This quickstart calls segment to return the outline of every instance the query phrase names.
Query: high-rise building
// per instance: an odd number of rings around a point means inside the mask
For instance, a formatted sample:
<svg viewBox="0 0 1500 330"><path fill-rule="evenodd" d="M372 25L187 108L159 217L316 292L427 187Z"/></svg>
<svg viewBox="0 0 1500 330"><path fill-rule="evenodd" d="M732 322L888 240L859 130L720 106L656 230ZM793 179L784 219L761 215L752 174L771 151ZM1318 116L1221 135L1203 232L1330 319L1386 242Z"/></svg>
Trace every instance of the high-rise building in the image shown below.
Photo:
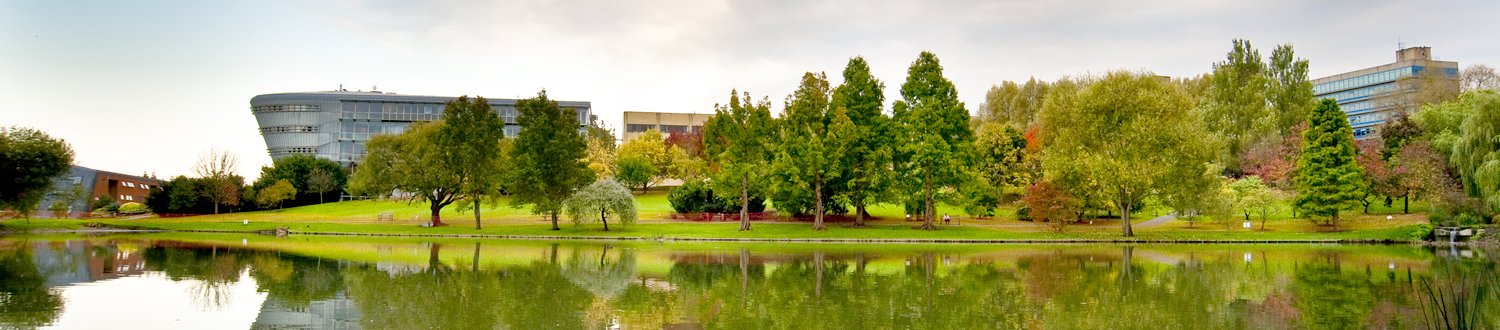
<svg viewBox="0 0 1500 330"><path fill-rule="evenodd" d="M1432 60L1430 47L1412 47L1397 50L1395 62L1312 80L1314 93L1318 99L1334 99L1346 114L1354 131L1355 138L1360 139L1378 136L1379 127L1398 113L1413 111L1431 95L1456 95L1458 88L1458 62Z"/></svg>
<svg viewBox="0 0 1500 330"><path fill-rule="evenodd" d="M401 134L413 122L433 121L441 118L445 103L457 97L406 95L383 92L341 91L266 94L255 96L250 100L251 112L255 116L271 157L277 159L291 155L305 154L336 161L346 167L361 161L366 152L365 144L372 136L382 134ZM486 99L490 106L505 122L504 133L506 137L515 137L521 129L517 122L516 99ZM560 107L576 111L581 131L592 121L590 102L557 101Z"/></svg>

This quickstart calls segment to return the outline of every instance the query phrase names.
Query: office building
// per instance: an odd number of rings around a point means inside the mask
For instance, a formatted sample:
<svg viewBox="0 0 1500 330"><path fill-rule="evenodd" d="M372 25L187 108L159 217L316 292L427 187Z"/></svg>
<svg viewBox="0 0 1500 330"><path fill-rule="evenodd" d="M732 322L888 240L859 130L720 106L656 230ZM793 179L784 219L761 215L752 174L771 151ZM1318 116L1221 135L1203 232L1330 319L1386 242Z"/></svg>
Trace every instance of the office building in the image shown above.
<svg viewBox="0 0 1500 330"><path fill-rule="evenodd" d="M255 96L250 100L251 112L255 117L271 158L277 159L292 155L305 154L336 161L347 168L361 161L366 151L365 144L373 136L381 134L401 134L411 123L439 120L446 104L457 97L406 95L373 91L349 91L341 89L336 91L268 94ZM517 123L516 99L485 99L505 123L504 132L506 137L515 137L521 128ZM560 107L575 111L582 131L592 119L590 102L557 101Z"/></svg>
<svg viewBox="0 0 1500 330"><path fill-rule="evenodd" d="M1356 140L1378 136L1379 127L1398 113L1413 111L1420 106L1420 96L1447 93L1456 94L1458 89L1458 62L1432 60L1430 47L1412 47L1397 50L1395 62L1312 80L1314 92L1317 99L1334 99L1349 118Z"/></svg>
<svg viewBox="0 0 1500 330"><path fill-rule="evenodd" d="M98 170L75 165L66 173L54 178L52 190L46 195L38 206L37 215L51 217L81 217L90 213L90 203L97 199L111 199L121 204L133 202L144 204L151 188L161 184L160 180L138 176ZM59 202L67 203L55 210L51 207Z"/></svg>
<svg viewBox="0 0 1500 330"><path fill-rule="evenodd" d="M651 129L656 129L665 136L675 133L696 133L701 131L704 124L713 114L674 113L662 112L647 112L627 111L623 113L624 132L622 136L622 141L628 141Z"/></svg>

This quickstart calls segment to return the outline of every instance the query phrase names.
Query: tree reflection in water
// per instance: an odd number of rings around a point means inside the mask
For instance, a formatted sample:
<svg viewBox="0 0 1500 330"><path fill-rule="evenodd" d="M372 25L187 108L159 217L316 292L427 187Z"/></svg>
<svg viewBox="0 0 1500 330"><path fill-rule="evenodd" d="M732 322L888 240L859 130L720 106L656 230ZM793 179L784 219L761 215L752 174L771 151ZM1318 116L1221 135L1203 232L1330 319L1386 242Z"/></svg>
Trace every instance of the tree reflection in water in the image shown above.
<svg viewBox="0 0 1500 330"><path fill-rule="evenodd" d="M367 328L581 328L842 329L981 328L985 329L1080 328L1142 329L1385 328L1484 328L1496 325L1495 259L1448 259L1417 248L1350 246L994 246L907 246L902 250L829 245L781 246L756 245L675 247L671 245L507 242L382 243L383 249L347 243L352 251L410 251L367 254L348 260L317 258L328 246L287 241L257 249L160 241L143 242L146 270L163 273L168 280L193 280L203 282L200 304L207 308L223 304L223 286L250 277L267 297L267 304L313 314L330 301L341 301L352 310L328 317ZM7 244L0 247L0 327L34 328L56 318L64 302L47 286L49 276L29 244Z"/></svg>

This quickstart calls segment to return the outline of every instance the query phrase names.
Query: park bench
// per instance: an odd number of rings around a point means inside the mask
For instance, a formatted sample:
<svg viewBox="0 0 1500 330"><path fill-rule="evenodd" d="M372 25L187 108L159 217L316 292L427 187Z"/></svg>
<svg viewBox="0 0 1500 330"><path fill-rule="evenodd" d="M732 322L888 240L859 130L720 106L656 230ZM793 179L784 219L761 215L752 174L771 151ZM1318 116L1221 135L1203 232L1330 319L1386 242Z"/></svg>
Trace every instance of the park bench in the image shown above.
<svg viewBox="0 0 1500 330"><path fill-rule="evenodd" d="M393 212L386 211L388 212L383 212L378 214L377 217L377 221L393 221L394 217Z"/></svg>

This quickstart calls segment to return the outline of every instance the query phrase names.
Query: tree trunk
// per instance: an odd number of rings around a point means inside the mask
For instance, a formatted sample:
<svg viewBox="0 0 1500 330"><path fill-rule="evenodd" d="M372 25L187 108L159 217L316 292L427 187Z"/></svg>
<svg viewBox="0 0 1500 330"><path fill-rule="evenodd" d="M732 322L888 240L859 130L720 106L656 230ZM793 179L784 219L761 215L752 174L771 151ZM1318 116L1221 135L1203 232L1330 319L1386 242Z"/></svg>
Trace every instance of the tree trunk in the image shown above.
<svg viewBox="0 0 1500 330"><path fill-rule="evenodd" d="M560 230L559 226L558 228L558 213L557 211L554 211L550 212L550 218L552 226L551 230L557 231L555 230Z"/></svg>
<svg viewBox="0 0 1500 330"><path fill-rule="evenodd" d="M319 199L319 204L323 204L324 202L324 193L319 192L321 193L318 194L320 201Z"/></svg>
<svg viewBox="0 0 1500 330"><path fill-rule="evenodd" d="M748 291L748 277L749 251L741 247L739 255L739 260L741 284L741 300L742 306L747 305Z"/></svg>
<svg viewBox="0 0 1500 330"><path fill-rule="evenodd" d="M1123 233L1124 237L1133 237L1133 231L1132 227L1130 214L1129 210L1131 209L1133 205L1127 201L1122 200L1120 204L1122 211L1122 215L1121 220L1123 228Z"/></svg>
<svg viewBox="0 0 1500 330"><path fill-rule="evenodd" d="M430 203L430 216L432 227L442 226L443 224L441 221L440 212L442 205L438 202L434 201Z"/></svg>
<svg viewBox="0 0 1500 330"><path fill-rule="evenodd" d="M433 272L440 270L441 266L440 258L439 257L440 245L434 243L429 245L429 266L428 270Z"/></svg>
<svg viewBox="0 0 1500 330"><path fill-rule="evenodd" d="M740 198L741 202L740 219L740 231L746 231L751 230L748 214L748 176L742 174L741 191Z"/></svg>
<svg viewBox="0 0 1500 330"><path fill-rule="evenodd" d="M601 222L602 222L604 227L604 231L609 231L606 215L606 208L601 207L600 214L601 218Z"/></svg>
<svg viewBox="0 0 1500 330"><path fill-rule="evenodd" d="M475 230L482 230L481 219L481 213L482 195L474 197L474 210Z"/></svg>
<svg viewBox="0 0 1500 330"><path fill-rule="evenodd" d="M813 230L825 230L826 228L823 222L824 218L824 214L823 195L821 190L822 186L822 178L817 176L814 180L815 208L814 206L815 213Z"/></svg>
<svg viewBox="0 0 1500 330"><path fill-rule="evenodd" d="M1339 212L1335 211L1332 216L1331 220L1331 224L1334 230L1337 232L1338 228Z"/></svg>
<svg viewBox="0 0 1500 330"><path fill-rule="evenodd" d="M1409 201L1411 193L1410 190L1405 190L1403 196L1403 214L1409 214Z"/></svg>
<svg viewBox="0 0 1500 330"><path fill-rule="evenodd" d="M855 203L856 211L856 218L855 227L864 227L865 225L864 221L865 217L865 206L862 201L858 201Z"/></svg>
<svg viewBox="0 0 1500 330"><path fill-rule="evenodd" d="M214 207L214 213L215 215L219 214L219 204L217 201L213 203Z"/></svg>
<svg viewBox="0 0 1500 330"><path fill-rule="evenodd" d="M932 194L932 188L930 175L930 171L924 174L924 201L923 224L920 229L929 230L937 229L933 223L934 208Z"/></svg>
<svg viewBox="0 0 1500 330"><path fill-rule="evenodd" d="M815 297L821 298L823 280L824 260L824 255L822 251L814 251L814 259L815 281Z"/></svg>
<svg viewBox="0 0 1500 330"><path fill-rule="evenodd" d="M473 260L472 265L472 271L476 273L478 272L479 263L480 259L480 243L476 241L475 243Z"/></svg>

